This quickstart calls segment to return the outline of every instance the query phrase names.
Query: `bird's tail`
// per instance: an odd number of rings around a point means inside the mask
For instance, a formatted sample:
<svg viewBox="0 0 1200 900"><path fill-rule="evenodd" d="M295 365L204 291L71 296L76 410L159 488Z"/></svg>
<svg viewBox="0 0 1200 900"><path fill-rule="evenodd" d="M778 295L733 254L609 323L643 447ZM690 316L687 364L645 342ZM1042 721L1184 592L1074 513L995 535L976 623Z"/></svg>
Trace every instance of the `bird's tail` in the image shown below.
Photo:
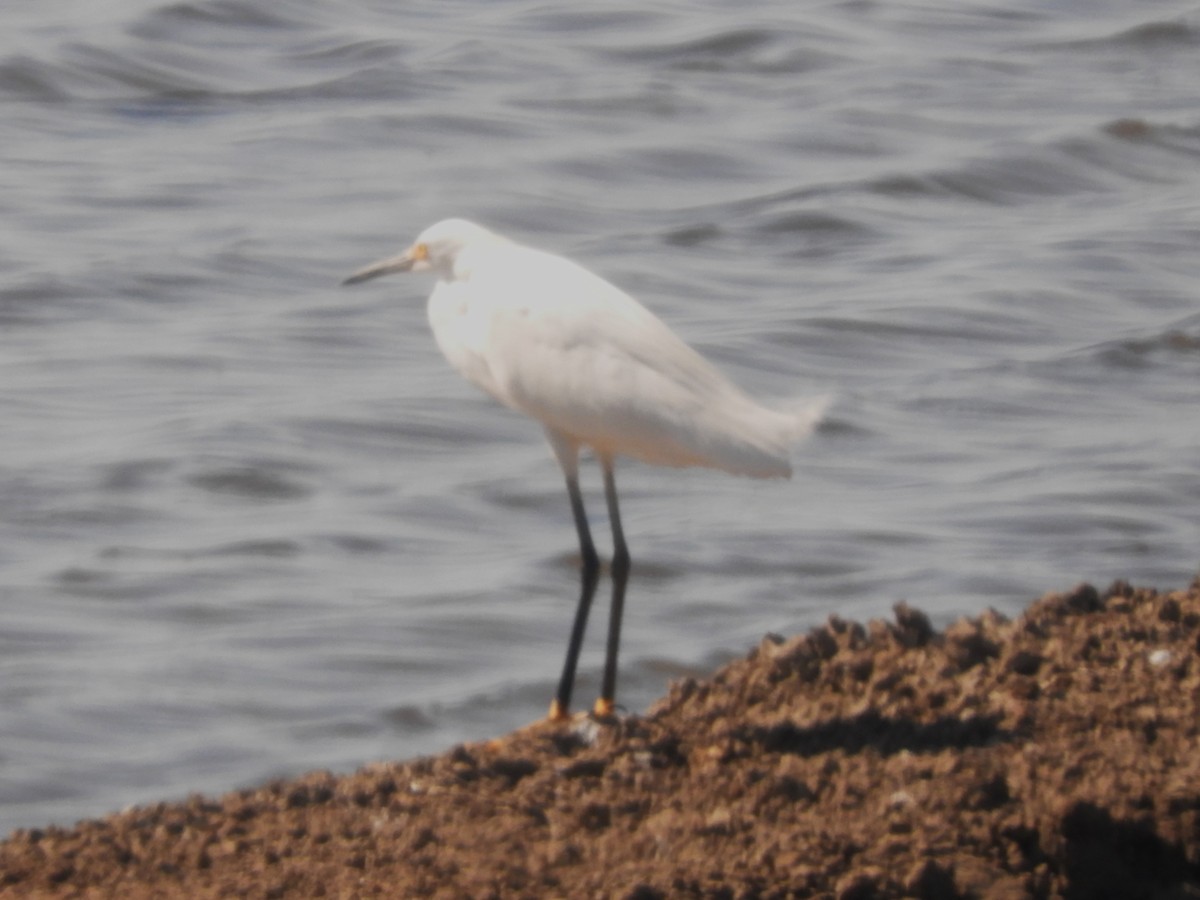
<svg viewBox="0 0 1200 900"><path fill-rule="evenodd" d="M830 394L816 397L803 399L775 408L780 412L790 415L794 421L793 430L789 437L789 444L795 445L809 436L818 426L833 402L833 398Z"/></svg>
<svg viewBox="0 0 1200 900"><path fill-rule="evenodd" d="M813 432L830 404L830 397L822 397L767 409L749 401L725 422L699 464L712 466L732 473L760 478L789 478L792 472L790 454L794 446Z"/></svg>

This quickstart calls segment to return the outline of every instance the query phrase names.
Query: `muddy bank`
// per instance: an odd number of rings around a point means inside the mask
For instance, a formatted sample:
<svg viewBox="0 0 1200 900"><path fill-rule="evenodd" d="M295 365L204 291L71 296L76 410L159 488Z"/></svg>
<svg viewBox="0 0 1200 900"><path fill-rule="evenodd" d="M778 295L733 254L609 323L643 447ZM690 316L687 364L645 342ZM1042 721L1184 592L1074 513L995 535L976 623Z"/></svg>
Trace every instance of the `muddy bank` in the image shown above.
<svg viewBox="0 0 1200 900"><path fill-rule="evenodd" d="M835 620L803 637L768 640L706 681L682 681L647 714L610 725L536 726L488 743L459 747L440 757L373 766L345 778L318 773L254 790L143 808L65 829L22 830L0 845L0 896L225 897L835 897L841 898L1200 897L1200 577L1186 590L1162 593L1118 583L1101 593L1086 585L1042 598L1012 622L990 613L935 633L922 613L900 605L894 621L860 625Z"/></svg>

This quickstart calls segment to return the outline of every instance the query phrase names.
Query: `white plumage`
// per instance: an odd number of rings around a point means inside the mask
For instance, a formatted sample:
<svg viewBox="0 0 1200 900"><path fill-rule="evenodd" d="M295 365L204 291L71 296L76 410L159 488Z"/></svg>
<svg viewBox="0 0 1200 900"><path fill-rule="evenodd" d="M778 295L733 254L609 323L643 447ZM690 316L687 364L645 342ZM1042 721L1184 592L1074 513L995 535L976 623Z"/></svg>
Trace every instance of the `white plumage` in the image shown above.
<svg viewBox="0 0 1200 900"><path fill-rule="evenodd" d="M512 242L467 220L449 219L429 227L404 253L368 266L346 279L347 285L394 272L432 272L439 280L428 302L428 318L440 349L462 376L504 404L542 423L566 476L584 561L584 584L567 662L551 717L565 716L580 642L599 569L582 507L577 478L579 448L590 446L602 464L614 534L614 604L604 688L595 709L602 714L611 714L621 609L629 563L620 528L612 470L615 457L626 456L665 466L704 466L753 477L787 477L791 475L790 448L820 420L819 406L797 415L768 410L751 399L630 295L568 259Z"/></svg>

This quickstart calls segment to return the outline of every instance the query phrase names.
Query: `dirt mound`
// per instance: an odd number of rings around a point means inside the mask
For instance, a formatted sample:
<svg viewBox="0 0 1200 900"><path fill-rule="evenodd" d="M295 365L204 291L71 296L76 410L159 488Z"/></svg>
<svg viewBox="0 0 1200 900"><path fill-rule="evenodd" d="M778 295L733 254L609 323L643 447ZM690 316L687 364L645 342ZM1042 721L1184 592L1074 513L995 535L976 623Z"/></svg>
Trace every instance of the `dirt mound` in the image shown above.
<svg viewBox="0 0 1200 900"><path fill-rule="evenodd" d="M726 666L709 681L683 681L648 714L611 725L536 726L486 744L459 747L440 757L370 767L345 778L322 773L223 796L139 809L68 829L19 831L0 846L0 896L243 897L835 897L839 898L1200 897L1200 577L1188 590L1163 594L1118 582L1102 595L1089 586L1044 597L1014 622L991 612L936 633L922 613L900 604L894 623L852 624L835 619L804 637L765 640L747 659Z"/></svg>

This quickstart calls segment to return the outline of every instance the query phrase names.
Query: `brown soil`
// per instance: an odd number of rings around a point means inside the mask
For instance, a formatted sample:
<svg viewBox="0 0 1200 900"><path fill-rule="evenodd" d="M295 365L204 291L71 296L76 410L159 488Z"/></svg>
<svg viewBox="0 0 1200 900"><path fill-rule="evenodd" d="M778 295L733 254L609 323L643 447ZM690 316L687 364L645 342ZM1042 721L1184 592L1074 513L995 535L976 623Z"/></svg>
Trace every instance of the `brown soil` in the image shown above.
<svg viewBox="0 0 1200 900"><path fill-rule="evenodd" d="M757 650L703 682L685 680L646 715L611 724L538 725L485 744L458 747L440 757L375 766L344 778L318 773L252 790L133 810L73 828L20 831L0 846L0 896L165 897L820 897L844 898L1200 897L1200 577L1188 590L1164 594L1117 583L1102 595L1089 586L1042 598L1014 622L991 613L935 633L923 614L900 604L895 623L853 624L835 620L803 637L764 640Z"/></svg>

